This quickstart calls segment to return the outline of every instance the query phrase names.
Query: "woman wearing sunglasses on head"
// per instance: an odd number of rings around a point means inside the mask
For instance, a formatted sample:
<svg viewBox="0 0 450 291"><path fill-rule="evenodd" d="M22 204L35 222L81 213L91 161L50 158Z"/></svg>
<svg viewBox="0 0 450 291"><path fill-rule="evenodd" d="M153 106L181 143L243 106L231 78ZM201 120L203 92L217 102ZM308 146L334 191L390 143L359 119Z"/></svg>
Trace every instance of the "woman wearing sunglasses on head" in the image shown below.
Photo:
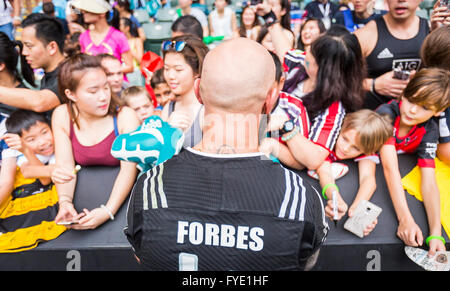
<svg viewBox="0 0 450 291"><path fill-rule="evenodd" d="M172 126L180 128L184 131L185 137L183 147L192 147L200 141L202 136L202 132L203 106L197 99L194 92L194 80L200 76L201 69L204 58L208 51L207 47L201 40L191 36L182 35L174 38L170 41L163 42L162 47L164 62L164 77L171 90L175 96L175 100L167 104L164 108L162 114L162 119L169 122Z"/></svg>

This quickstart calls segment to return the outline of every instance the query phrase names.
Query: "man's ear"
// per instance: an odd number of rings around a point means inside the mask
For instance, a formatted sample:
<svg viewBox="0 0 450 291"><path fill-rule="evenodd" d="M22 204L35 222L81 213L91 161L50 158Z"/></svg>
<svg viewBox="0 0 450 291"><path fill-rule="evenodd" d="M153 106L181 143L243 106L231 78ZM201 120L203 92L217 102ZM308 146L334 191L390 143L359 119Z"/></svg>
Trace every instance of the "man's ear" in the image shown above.
<svg viewBox="0 0 450 291"><path fill-rule="evenodd" d="M203 104L200 92L200 86L201 78L197 77L194 81L194 92L196 97L200 104Z"/></svg>
<svg viewBox="0 0 450 291"><path fill-rule="evenodd" d="M285 78L284 74L283 74L280 79L279 83L278 84L278 90L281 91L283 90L281 89L283 89L286 78Z"/></svg>
<svg viewBox="0 0 450 291"><path fill-rule="evenodd" d="M4 70L6 66L5 63L0 63L0 72Z"/></svg>
<svg viewBox="0 0 450 291"><path fill-rule="evenodd" d="M275 83L269 90L266 96L265 103L266 112L262 112L265 114L270 114L270 112L274 109L272 108L275 103L277 98L278 98L279 92L278 87Z"/></svg>
<svg viewBox="0 0 450 291"><path fill-rule="evenodd" d="M54 41L51 41L51 42L47 44L46 48L49 54L49 55L54 56L59 50L58 44Z"/></svg>

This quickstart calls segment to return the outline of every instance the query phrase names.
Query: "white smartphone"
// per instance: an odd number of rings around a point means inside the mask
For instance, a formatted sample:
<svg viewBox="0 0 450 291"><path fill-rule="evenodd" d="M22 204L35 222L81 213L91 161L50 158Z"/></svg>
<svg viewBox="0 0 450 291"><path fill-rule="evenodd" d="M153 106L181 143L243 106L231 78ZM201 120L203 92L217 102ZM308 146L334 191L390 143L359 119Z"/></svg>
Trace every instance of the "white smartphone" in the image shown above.
<svg viewBox="0 0 450 291"><path fill-rule="evenodd" d="M80 222L76 221L62 221L55 224L60 225L70 225L77 224Z"/></svg>
<svg viewBox="0 0 450 291"><path fill-rule="evenodd" d="M361 238L365 237L364 236L363 232L365 228L369 225L379 216L382 211L380 207L366 200L362 200L359 204L355 210L354 215L347 220L344 225L344 229L349 231Z"/></svg>

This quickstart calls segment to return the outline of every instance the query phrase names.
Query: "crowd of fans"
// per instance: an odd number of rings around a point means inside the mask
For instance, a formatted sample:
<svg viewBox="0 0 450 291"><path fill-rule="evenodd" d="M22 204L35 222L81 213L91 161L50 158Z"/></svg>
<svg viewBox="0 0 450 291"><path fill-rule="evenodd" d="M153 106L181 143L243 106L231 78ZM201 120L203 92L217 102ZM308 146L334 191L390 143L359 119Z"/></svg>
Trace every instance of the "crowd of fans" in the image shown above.
<svg viewBox="0 0 450 291"><path fill-rule="evenodd" d="M319 180L325 202L325 215L340 220L346 213L351 217L361 200L370 200L376 189L375 169L381 163L398 222L397 236L407 245L420 246L426 240L430 255L446 249L441 230L440 195L435 176L435 156L450 166L450 50L450 7L436 0L428 20L417 16L420 0L386 0L380 9L375 9L373 0L353 0L349 3L336 3L325 0L310 1L304 8L300 26L292 25L290 0L244 1L238 17L229 0L216 0L208 16L193 0L178 0L172 26L172 39L161 44L161 67L151 72L143 66L145 31L133 12L140 9L149 13L145 5L152 1L98 0L43 1L30 15L20 15L20 0L1 2L0 10L0 252L15 252L35 247L39 241L55 239L68 228L79 230L96 228L113 217L127 198L140 174L135 162L115 159L110 153L115 137L138 129L148 117L155 115L184 133L183 148L195 148L207 134L207 113L198 93L204 75L221 73L203 68L203 62L212 49L207 37L219 37L215 45L243 37L259 44L271 54L276 71L271 93L260 112L268 121L256 148L275 162L296 171L306 170ZM77 212L73 203L77 177L76 165L83 167L100 165L120 168L108 200L102 205ZM417 153L422 177L421 185L430 233L423 234L408 207L402 186L397 156L400 152ZM346 159L354 159L359 168L359 186L353 202L344 201L335 182L332 166ZM252 107L243 94L237 103L243 108ZM378 223L376 219L363 232L368 236ZM238 101L239 91L229 89L233 96L222 96ZM337 193L337 213L333 212L332 196ZM158 2L159 9L170 7L172 2ZM220 75L224 83L239 76ZM220 92L225 92L219 79L215 85ZM23 231L31 228L33 235L24 235ZM240 50L231 44L229 49ZM155 13L151 21L158 21ZM22 34L13 35L20 28Z"/></svg>

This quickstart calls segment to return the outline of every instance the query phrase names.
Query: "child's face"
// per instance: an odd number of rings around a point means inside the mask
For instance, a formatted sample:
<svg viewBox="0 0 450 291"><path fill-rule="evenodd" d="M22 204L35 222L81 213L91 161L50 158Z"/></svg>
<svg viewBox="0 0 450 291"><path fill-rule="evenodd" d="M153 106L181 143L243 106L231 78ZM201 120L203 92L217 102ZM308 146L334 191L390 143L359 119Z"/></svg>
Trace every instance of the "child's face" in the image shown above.
<svg viewBox="0 0 450 291"><path fill-rule="evenodd" d="M30 127L29 130L22 130L22 135L21 137L23 144L35 154L39 154L45 156L51 156L54 152L53 139L53 135L51 129L48 124L38 121L36 124Z"/></svg>
<svg viewBox="0 0 450 291"><path fill-rule="evenodd" d="M440 113L433 110L425 108L419 105L409 102L407 98L402 97L402 102L400 106L400 114L401 120L400 120L403 125L409 126L413 126L424 122L435 116L439 115Z"/></svg>
<svg viewBox="0 0 450 291"><path fill-rule="evenodd" d="M139 94L141 95L134 96L127 101L129 107L130 107L134 110L135 110L138 116L141 121L142 122L150 116L153 115L154 108L151 102L148 97L143 94Z"/></svg>
<svg viewBox="0 0 450 291"><path fill-rule="evenodd" d="M157 84L153 90L157 100L158 104L162 106L166 106L164 105L169 101L173 99L173 95L171 91L169 86L165 83L159 83L161 84Z"/></svg>
<svg viewBox="0 0 450 291"><path fill-rule="evenodd" d="M358 132L354 129L348 129L340 133L335 146L335 153L337 158L341 160L350 159L355 158L359 156L363 153L358 144L357 145L358 137Z"/></svg>

